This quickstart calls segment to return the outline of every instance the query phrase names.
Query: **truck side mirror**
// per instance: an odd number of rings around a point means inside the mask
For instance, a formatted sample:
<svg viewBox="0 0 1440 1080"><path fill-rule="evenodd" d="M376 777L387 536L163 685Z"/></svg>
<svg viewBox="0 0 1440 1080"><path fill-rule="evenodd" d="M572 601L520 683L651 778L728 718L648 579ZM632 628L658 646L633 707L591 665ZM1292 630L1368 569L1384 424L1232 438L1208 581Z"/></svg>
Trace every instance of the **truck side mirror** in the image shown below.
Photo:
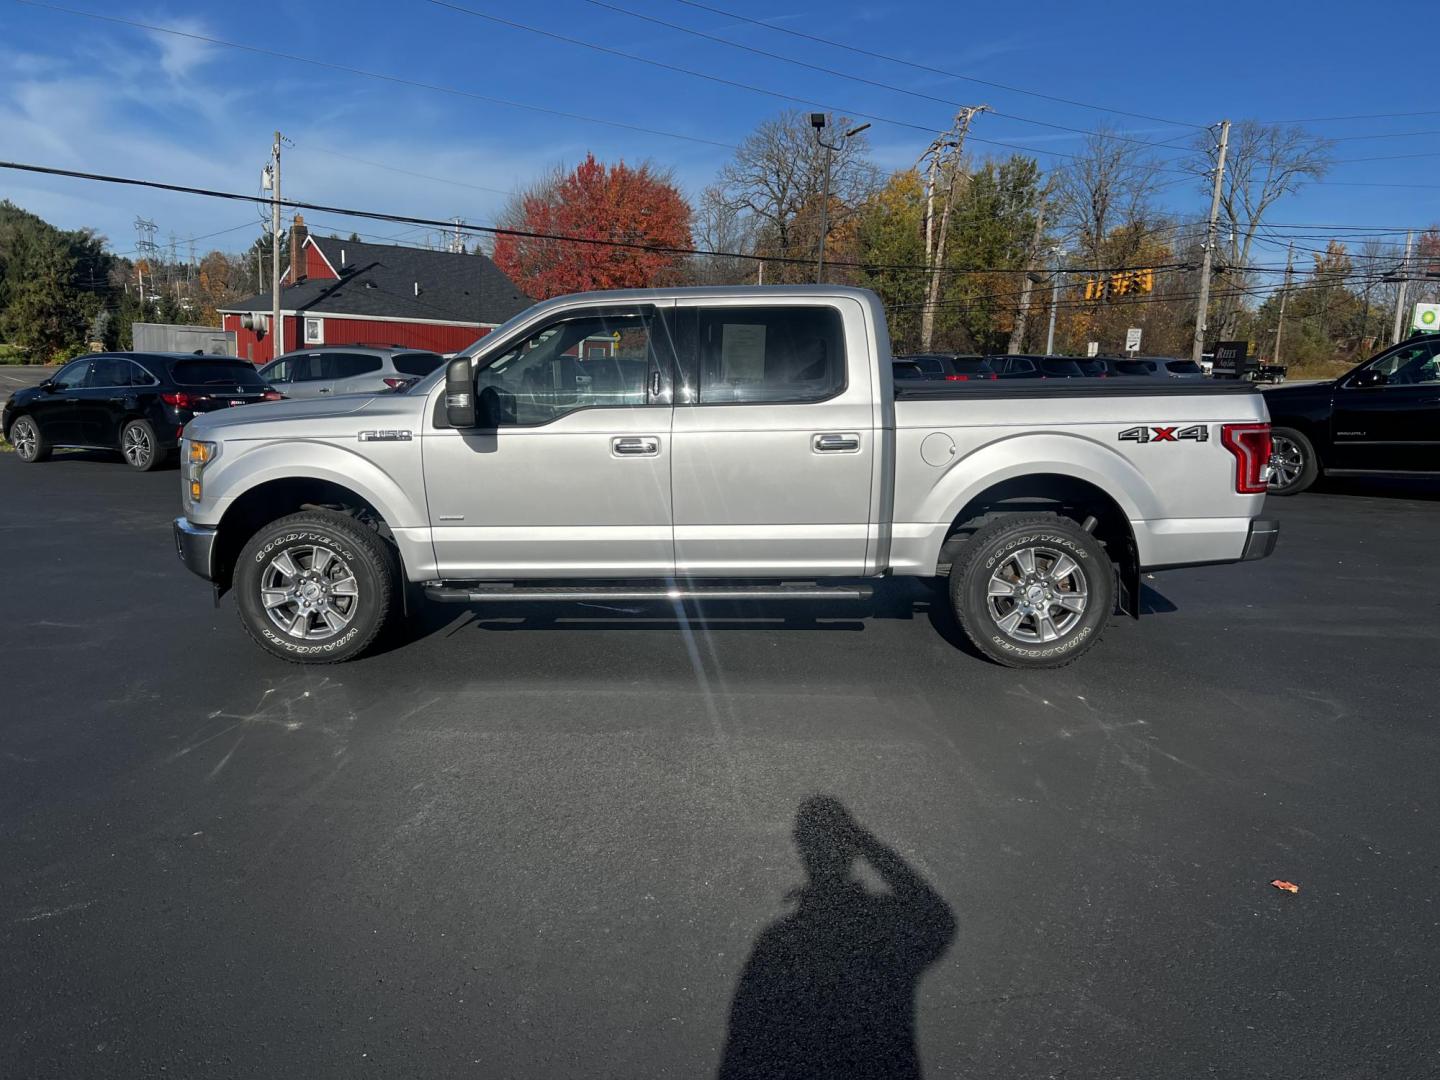
<svg viewBox="0 0 1440 1080"><path fill-rule="evenodd" d="M466 357L457 357L447 363L445 385L445 405L447 422L453 427L459 429L476 427L476 413L473 376L470 359Z"/></svg>

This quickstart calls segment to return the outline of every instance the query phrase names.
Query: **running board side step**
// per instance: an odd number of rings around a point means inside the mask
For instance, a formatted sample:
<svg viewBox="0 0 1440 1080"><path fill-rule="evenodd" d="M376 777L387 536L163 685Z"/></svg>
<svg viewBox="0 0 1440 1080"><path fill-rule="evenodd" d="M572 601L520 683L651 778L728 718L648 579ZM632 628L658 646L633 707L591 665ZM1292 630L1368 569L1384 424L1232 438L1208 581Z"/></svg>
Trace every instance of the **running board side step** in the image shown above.
<svg viewBox="0 0 1440 1080"><path fill-rule="evenodd" d="M426 585L424 594L430 601L455 603L562 601L724 600L729 601L762 600L865 600L873 596L873 587L867 584L840 586L787 585L700 586L659 585L653 586L530 586L484 585L468 586Z"/></svg>

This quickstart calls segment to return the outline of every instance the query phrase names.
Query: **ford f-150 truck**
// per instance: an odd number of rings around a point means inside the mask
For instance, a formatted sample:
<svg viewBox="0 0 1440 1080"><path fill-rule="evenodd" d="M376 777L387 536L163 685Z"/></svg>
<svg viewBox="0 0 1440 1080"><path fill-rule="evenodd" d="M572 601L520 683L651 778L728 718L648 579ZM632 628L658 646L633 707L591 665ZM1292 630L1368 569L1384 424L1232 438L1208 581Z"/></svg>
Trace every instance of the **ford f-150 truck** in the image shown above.
<svg viewBox="0 0 1440 1080"><path fill-rule="evenodd" d="M173 525L179 557L221 593L233 587L244 626L261 647L287 660L326 663L359 656L411 597L476 605L505 601L856 599L887 575L937 579L970 639L985 656L1014 667L1059 667L1090 649L1116 610L1137 614L1142 571L1254 559L1272 552L1278 526L1260 517L1269 473L1270 431L1263 397L1247 385L1119 380L895 382L883 308L874 293L849 287L815 286L624 291L576 295L543 302L512 319L405 393L262 404L198 417L187 426L182 448L183 515Z"/></svg>

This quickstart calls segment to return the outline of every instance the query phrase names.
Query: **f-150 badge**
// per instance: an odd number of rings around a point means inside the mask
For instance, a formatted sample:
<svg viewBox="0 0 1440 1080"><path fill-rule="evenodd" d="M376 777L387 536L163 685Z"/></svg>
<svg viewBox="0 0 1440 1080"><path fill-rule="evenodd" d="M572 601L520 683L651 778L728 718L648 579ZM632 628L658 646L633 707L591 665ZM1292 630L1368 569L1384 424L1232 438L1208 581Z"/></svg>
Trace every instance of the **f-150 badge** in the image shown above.
<svg viewBox="0 0 1440 1080"><path fill-rule="evenodd" d="M358 433L358 440L363 442L376 441L412 441L412 431L389 429L387 430L363 430Z"/></svg>
<svg viewBox="0 0 1440 1080"><path fill-rule="evenodd" d="M1118 437L1120 441L1131 441L1139 443L1185 441L1206 442L1209 436L1208 427L1204 425L1192 425L1182 428L1176 426L1139 426L1126 429L1120 432Z"/></svg>

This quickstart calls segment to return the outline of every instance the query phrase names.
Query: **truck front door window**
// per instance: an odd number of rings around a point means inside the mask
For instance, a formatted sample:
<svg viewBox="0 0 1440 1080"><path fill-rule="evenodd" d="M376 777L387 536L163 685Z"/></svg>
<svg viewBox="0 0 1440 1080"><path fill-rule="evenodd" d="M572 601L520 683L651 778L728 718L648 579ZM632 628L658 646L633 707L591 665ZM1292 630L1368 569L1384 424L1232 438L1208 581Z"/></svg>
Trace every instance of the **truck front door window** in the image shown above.
<svg viewBox="0 0 1440 1080"><path fill-rule="evenodd" d="M541 426L577 410L600 407L632 407L660 403L662 356L668 353L662 325L649 314L637 311L577 317L549 324L477 372L477 401L487 426Z"/></svg>

